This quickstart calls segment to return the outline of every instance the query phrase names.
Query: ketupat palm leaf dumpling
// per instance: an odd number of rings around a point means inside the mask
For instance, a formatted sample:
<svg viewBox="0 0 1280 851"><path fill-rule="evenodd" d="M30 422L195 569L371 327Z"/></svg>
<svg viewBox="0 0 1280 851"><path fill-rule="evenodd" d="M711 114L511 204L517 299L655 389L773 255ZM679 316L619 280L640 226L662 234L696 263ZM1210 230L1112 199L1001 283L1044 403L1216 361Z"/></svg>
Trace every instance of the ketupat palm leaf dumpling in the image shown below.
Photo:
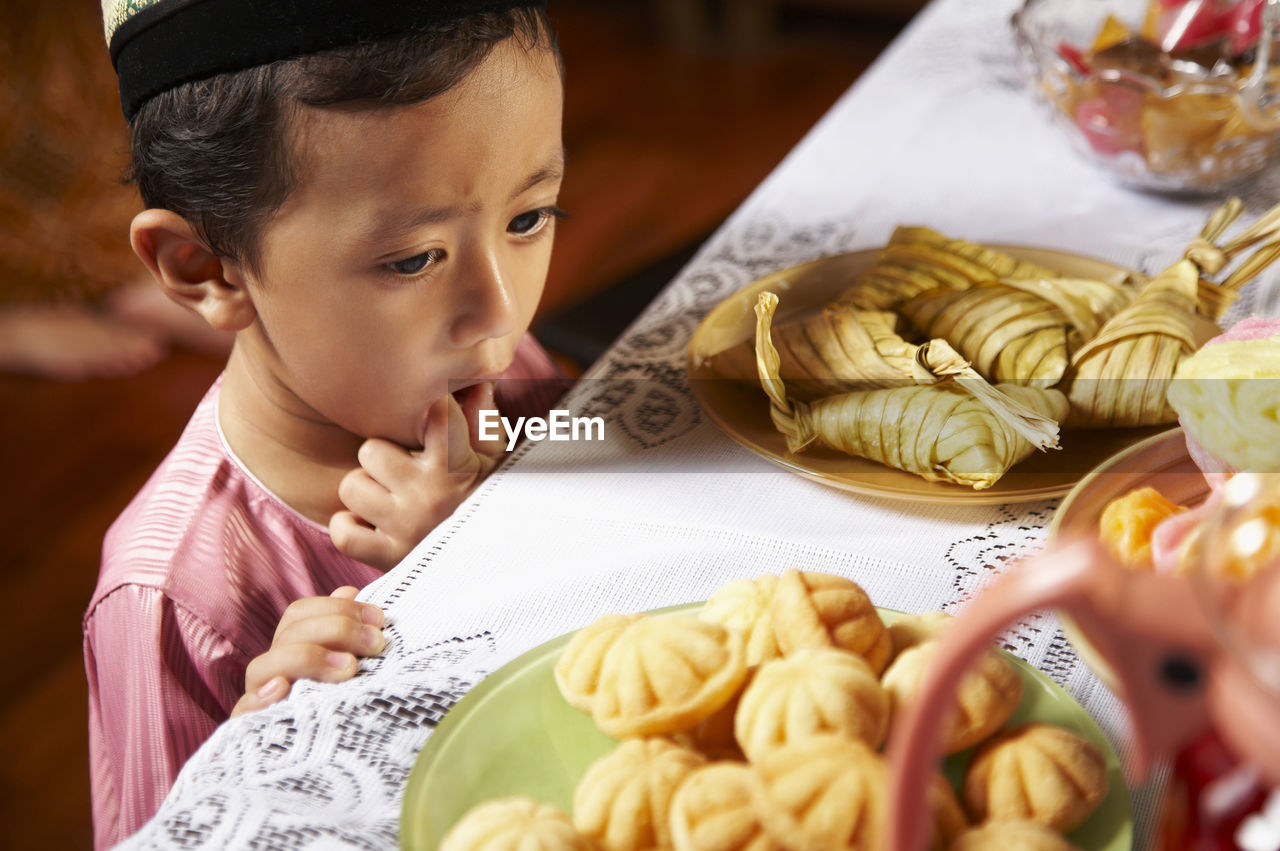
<svg viewBox="0 0 1280 851"><path fill-rule="evenodd" d="M975 397L954 383L855 392L818 401L809 407L809 431L830 447L919 475L929 481L948 481L982 490L996 483L1013 465L1031 455L1035 447ZM1018 401L1040 408L1051 420L1065 416L1067 405L1057 390L1006 386L998 389Z"/></svg>
<svg viewBox="0 0 1280 851"><path fill-rule="evenodd" d="M930 245L971 261L988 270L998 279L1036 279L1053 277L1056 273L1047 267L1026 260L1022 260L992 247L967 240L950 237L930 228L919 226L898 226L889 240L891 244L919 244Z"/></svg>
<svg viewBox="0 0 1280 851"><path fill-rule="evenodd" d="M779 325L775 337L780 359L781 375L802 398L818 398L846 391L896 385L911 374L915 348L896 332L897 316L881 311L865 311L837 306L827 308L812 316ZM776 296L771 303L776 307Z"/></svg>
<svg viewBox="0 0 1280 851"><path fill-rule="evenodd" d="M894 312L874 310L861 310L845 305L828 305L813 314L778 323L775 329L775 343L781 359L780 373L800 398L815 398L855 389L866 389L891 384L910 374L915 347L899 334L899 325L905 325ZM757 380L753 342L749 339L711 355L709 361L717 376L732 379ZM778 289L785 289L786 281L780 281ZM775 309L778 305L777 297L771 295Z"/></svg>
<svg viewBox="0 0 1280 851"><path fill-rule="evenodd" d="M978 284L1010 277L1019 279L1052 278L1058 273L1040 265L1017 259L1001 251L975 243L948 237L928 228L916 226L902 226L897 229L872 266L865 272L837 299L837 303L861 309L895 309L902 301L919 293L940 287L955 290L963 290Z"/></svg>
<svg viewBox="0 0 1280 851"><path fill-rule="evenodd" d="M1147 426L1174 422L1177 416L1166 400L1166 391L1179 361L1196 350L1194 323L1199 272L1193 262L1184 259L1172 265L1144 287L1134 302L1107 322L1092 339L1074 354L1064 386L1071 404L1069 424L1080 427L1101 426Z"/></svg>
<svg viewBox="0 0 1280 851"><path fill-rule="evenodd" d="M1178 260L1144 285L1132 303L1103 324L1096 335L1075 352L1063 384L1072 405L1068 425L1080 427L1141 426L1173 423L1178 416L1167 400L1167 390L1179 364L1197 349L1195 322L1197 314L1213 314L1228 299L1208 296L1208 292L1232 293L1280 256L1280 205L1270 211L1237 236L1218 247L1213 242L1243 210L1243 205L1233 198L1216 210L1200 235ZM1258 249L1217 285L1201 277L1218 273L1239 253L1258 244Z"/></svg>
<svg viewBox="0 0 1280 851"><path fill-rule="evenodd" d="M781 302L774 293L765 291L758 296L757 313L762 311L770 318L770 339L778 358L778 377L786 382L793 399L818 399L846 392L933 382L939 377L967 366L958 356L941 346L924 352L930 357L921 358L921 345L909 343L895 331L896 319L894 314L882 311L861 311L843 307L828 307L816 315L774 326L771 321ZM759 374L752 350L752 376Z"/></svg>
<svg viewBox="0 0 1280 851"><path fill-rule="evenodd" d="M1093 335L1100 324L1131 301L1131 289L1097 281L1044 278L1040 279L1008 279L983 283L962 291L939 288L918 294L898 305L898 311L926 336L944 338L972 363L977 372L990 381L1041 387L1055 386L1065 374L1072 351Z"/></svg>
<svg viewBox="0 0 1280 851"><path fill-rule="evenodd" d="M771 402L770 413L775 426L786 438L789 451L798 452L816 440L841 451L920 475L930 481L947 481L980 489L992 486L1011 466L1029 455L1036 447L1057 446L1057 420L1066 415L1066 399L1056 390L1010 386L993 389L941 340L916 349L917 380L937 382L846 393L807 403L789 398L778 372L779 358L771 340L772 311L765 293L757 306L757 356L761 382Z"/></svg>
<svg viewBox="0 0 1280 851"><path fill-rule="evenodd" d="M903 302L898 309L926 335L946 338L987 380L1023 383L1033 386L1051 386L1061 379L1068 362L1065 322L1060 312L1049 303L1008 287L993 284L978 286L965 291L938 289L927 291Z"/></svg>

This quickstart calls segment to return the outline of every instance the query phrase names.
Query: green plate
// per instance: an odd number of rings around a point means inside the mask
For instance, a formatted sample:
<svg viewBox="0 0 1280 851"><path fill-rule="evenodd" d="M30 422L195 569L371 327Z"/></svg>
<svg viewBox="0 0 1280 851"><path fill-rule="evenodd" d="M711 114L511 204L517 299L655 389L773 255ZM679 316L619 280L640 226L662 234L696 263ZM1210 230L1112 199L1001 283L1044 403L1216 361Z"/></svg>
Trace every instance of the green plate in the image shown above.
<svg viewBox="0 0 1280 851"><path fill-rule="evenodd" d="M590 717L568 706L554 682L553 668L571 635L566 635L547 642L504 665L469 692L447 713L421 752L410 775L405 794L400 827L400 846L411 851L434 851L448 829L474 805L495 798L522 794L570 812L574 788L588 766L617 743L597 729ZM1067 838L1083 851L1129 851L1132 847L1132 815L1130 799L1116 755L1092 718L1070 695L1032 666L1009 654L1009 658L1025 682L1024 697L1010 724L1033 720L1059 724L1093 742L1106 757L1110 790L1099 809ZM971 752L963 752L947 759L943 770L954 783L962 776ZM675 614L696 612L701 604L688 604L658 611ZM897 612L878 609L887 623L899 616Z"/></svg>

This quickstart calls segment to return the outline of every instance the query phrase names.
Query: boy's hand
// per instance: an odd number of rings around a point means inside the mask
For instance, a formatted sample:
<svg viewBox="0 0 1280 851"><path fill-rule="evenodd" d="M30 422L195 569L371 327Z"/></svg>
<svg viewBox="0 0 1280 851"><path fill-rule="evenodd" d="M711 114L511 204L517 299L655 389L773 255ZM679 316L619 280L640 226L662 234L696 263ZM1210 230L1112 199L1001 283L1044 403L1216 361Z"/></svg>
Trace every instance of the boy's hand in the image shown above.
<svg viewBox="0 0 1280 851"><path fill-rule="evenodd" d="M359 589L344 585L327 597L301 598L288 606L277 627L270 649L251 661L246 670L245 692L231 713L232 717L272 705L287 696L294 681L304 678L327 682L338 682L351 678L357 670L357 657L378 655L386 647L381 628L385 618L379 607L354 601Z"/></svg>
<svg viewBox="0 0 1280 851"><path fill-rule="evenodd" d="M448 394L429 408L423 450L418 454L389 441L375 438L367 440L358 451L359 468L349 472L339 484L339 498L348 510L335 513L328 526L336 548L350 557L387 571L401 561L430 531L447 518L497 464L504 450L502 439L479 440L479 411L495 409L492 383L485 382L468 389L461 404Z"/></svg>

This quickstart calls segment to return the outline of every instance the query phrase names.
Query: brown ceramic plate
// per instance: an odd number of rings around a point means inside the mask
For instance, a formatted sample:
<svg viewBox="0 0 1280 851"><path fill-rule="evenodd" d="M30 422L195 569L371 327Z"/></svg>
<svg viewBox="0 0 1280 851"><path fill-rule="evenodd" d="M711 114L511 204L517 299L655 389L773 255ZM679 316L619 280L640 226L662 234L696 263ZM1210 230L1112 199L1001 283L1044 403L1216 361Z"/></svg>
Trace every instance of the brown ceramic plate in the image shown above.
<svg viewBox="0 0 1280 851"><path fill-rule="evenodd" d="M725 299L706 316L692 336L686 363L692 391L705 414L730 437L763 457L799 475L842 490L876 497L935 503L994 504L1035 500L1066 495L1087 473L1112 456L1168 428L1065 430L1060 435L1061 450L1038 452L1014 467L990 488L981 491L945 482L929 482L918 476L824 447L813 447L792 455L769 418L769 403L754 375L754 361L749 348L755 332L754 307L759 293L767 290L778 294L780 301L775 320L778 324L817 311L849 287L851 280L872 264L879 250L871 249L812 261L767 275ZM1119 285L1130 272L1122 267L1099 260L1054 250L1019 246L993 246L1013 256L1059 270L1063 276L1098 280ZM1218 330L1206 322L1197 332L1204 340Z"/></svg>
<svg viewBox="0 0 1280 851"><path fill-rule="evenodd" d="M1174 428L1137 443L1110 459L1088 474L1073 488L1055 513L1049 528L1047 544L1078 535L1097 535L1102 512L1111 501L1137 488L1150 486L1174 503L1189 507L1198 506L1209 494L1209 486L1187 451L1184 433L1181 428ZM1064 632L1081 657L1106 685L1114 689L1116 680L1109 667L1092 647L1072 620L1059 613Z"/></svg>

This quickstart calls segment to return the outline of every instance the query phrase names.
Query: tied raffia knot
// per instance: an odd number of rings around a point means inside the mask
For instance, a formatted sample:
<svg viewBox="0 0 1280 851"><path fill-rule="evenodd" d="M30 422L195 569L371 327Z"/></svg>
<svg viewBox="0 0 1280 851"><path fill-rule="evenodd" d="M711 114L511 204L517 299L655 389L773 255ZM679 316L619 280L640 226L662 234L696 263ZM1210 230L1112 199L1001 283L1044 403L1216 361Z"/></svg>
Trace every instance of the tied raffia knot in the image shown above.
<svg viewBox="0 0 1280 851"><path fill-rule="evenodd" d="M1188 246L1184 253L1184 258L1191 261L1202 273L1212 276L1220 272L1227 265L1229 258L1224 251L1206 239L1202 238L1196 238Z"/></svg>
<svg viewBox="0 0 1280 851"><path fill-rule="evenodd" d="M946 340L938 338L924 342L916 349L911 366L911 377L917 384L931 384L948 377L963 374L970 365Z"/></svg>

